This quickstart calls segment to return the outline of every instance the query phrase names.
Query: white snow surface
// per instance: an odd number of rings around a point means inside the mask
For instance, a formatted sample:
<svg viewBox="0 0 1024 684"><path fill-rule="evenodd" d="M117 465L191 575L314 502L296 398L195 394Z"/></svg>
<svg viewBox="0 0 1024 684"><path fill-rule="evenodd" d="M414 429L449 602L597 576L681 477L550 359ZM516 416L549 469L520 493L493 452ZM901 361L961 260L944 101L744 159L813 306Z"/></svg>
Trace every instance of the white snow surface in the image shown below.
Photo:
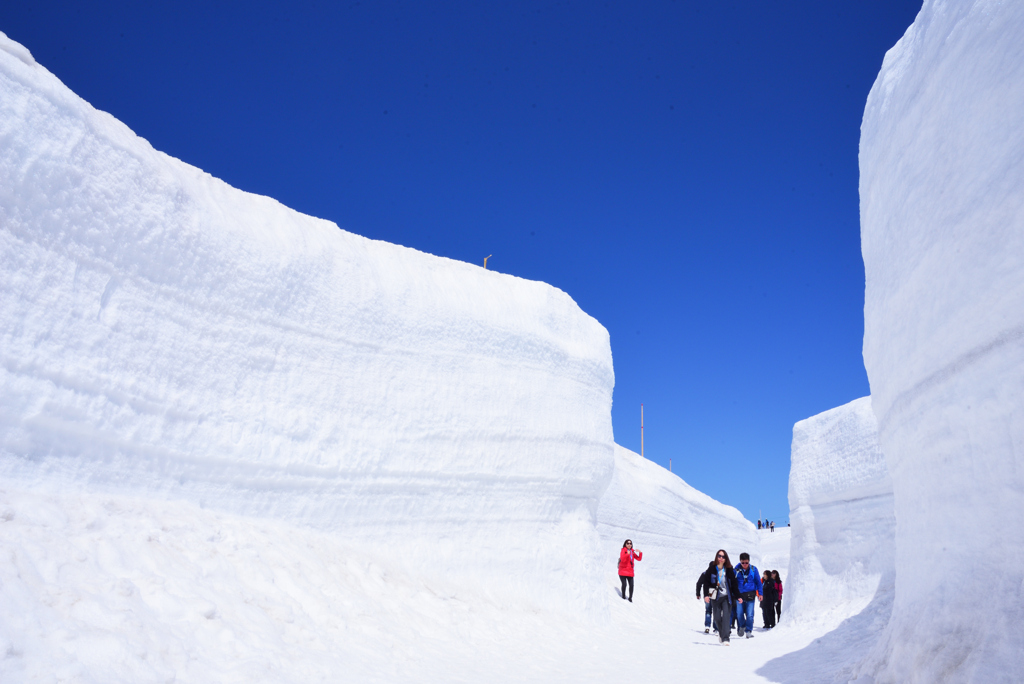
<svg viewBox="0 0 1024 684"><path fill-rule="evenodd" d="M623 447L616 445L614 472L608 489L601 498L597 514L597 524L605 557L617 559L625 539L632 539L635 548L646 554L636 566L644 581L663 585L667 591L680 591L689 584L693 589L700 573L705 570L718 548L725 548L736 563L740 552L749 552L753 563L759 566L760 556L759 543L755 527L735 508L724 505L692 487L675 474Z"/></svg>
<svg viewBox="0 0 1024 684"><path fill-rule="evenodd" d="M915 23L887 56L866 104L860 148L862 239L866 276L864 357L882 446L892 479L896 522L895 600L876 679L889 682L1018 681L1024 665L1024 631L1020 628L1019 607L1024 604L1024 528L1018 522L1024 512L1024 121L1024 3L981 0L958 2L926 0Z"/></svg>
<svg viewBox="0 0 1024 684"><path fill-rule="evenodd" d="M27 49L0 34L0 452L0 682L590 681L626 675L647 662L651 681L673 680L683 668L750 678L755 668L812 637L800 633L789 642L751 641L733 657L702 632L703 604L692 596L695 569L721 544L757 545L751 523L648 462L613 446L610 416L613 375L607 331L555 288L367 239L234 188L154 149L115 119L90 107L33 60ZM634 604L615 599L617 548L607 549L596 519L616 506L649 552L639 570Z"/></svg>
<svg viewBox="0 0 1024 684"><path fill-rule="evenodd" d="M788 663L782 676L761 676L754 672L782 654L809 646L817 634L798 624L788 631L762 632L758 616L754 640L732 639L732 648L722 648L713 635L703 635L703 603L694 598L689 577L678 594L653 581L643 562L638 564L634 603L615 599L602 619L509 605L498 587L439 581L417 571L407 571L373 547L356 545L336 534L275 519L242 516L201 507L192 502L95 493L5 488L0 489L0 681L6 683L271 682L596 682L638 676L654 684L724 675L731 681L806 682L807 663ZM607 562L602 588L613 597L614 562Z"/></svg>
<svg viewBox="0 0 1024 684"><path fill-rule="evenodd" d="M831 648L817 658L824 665L820 680L844 682L856 677L859 672L872 669L864 664L866 653L878 640L891 612L895 577L895 524L892 482L878 440L877 423L868 396L796 423L793 430L792 456L789 489L792 531L789 582L785 586L784 601L787 620L820 625L841 648Z"/></svg>
<svg viewBox="0 0 1024 684"><path fill-rule="evenodd" d="M1024 132L1024 5L989 0L956 4L929 0L904 38L888 54L865 110L861 148L862 241L867 275L864 354L873 394L795 425L791 479L792 561L785 553L790 529L756 533L738 513L611 441L610 408L613 377L607 331L554 288L363 238L231 187L164 154L71 93L21 46L0 33L0 523L0 677L5 681L591 681L643 673L652 681L723 675L751 681L1012 681L1024 661L1015 608L1024 598L1024 532L1011 521L1022 513L1024 428ZM786 590L781 626L729 651L705 648L702 604L690 594L697 574L719 545L783 573ZM615 599L615 558L625 536L644 551L633 605ZM981 576L1001 597L983 612L973 591Z"/></svg>
<svg viewBox="0 0 1024 684"><path fill-rule="evenodd" d="M191 501L224 512L284 520L335 533L366 548L386 547L396 566L455 583L495 576L502 600L574 611L604 611L607 603L597 588L595 510L613 469L611 414L613 371L607 331L557 288L351 234L264 197L243 192L156 150L108 114L94 110L33 60L26 49L3 36L0 66L0 476L6 482Z"/></svg>

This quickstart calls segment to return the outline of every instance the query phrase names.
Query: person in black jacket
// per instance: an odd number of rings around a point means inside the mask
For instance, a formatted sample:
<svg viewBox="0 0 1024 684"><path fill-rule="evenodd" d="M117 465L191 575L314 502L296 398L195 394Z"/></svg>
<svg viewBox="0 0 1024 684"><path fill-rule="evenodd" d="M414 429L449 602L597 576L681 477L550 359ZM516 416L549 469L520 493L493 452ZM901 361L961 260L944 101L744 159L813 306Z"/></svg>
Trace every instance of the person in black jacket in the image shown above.
<svg viewBox="0 0 1024 684"><path fill-rule="evenodd" d="M776 625L775 604L778 596L776 587L770 571L765 570L762 580L763 590L763 594L761 604L764 630L771 629Z"/></svg>
<svg viewBox="0 0 1024 684"><path fill-rule="evenodd" d="M708 634L710 630L712 622L712 606L711 602L706 602L705 620L704 622L705 626L704 633ZM696 596L699 601L702 597L702 590L706 581L706 571L699 575L696 585ZM714 627L717 634L717 626Z"/></svg>
<svg viewBox="0 0 1024 684"><path fill-rule="evenodd" d="M727 646L730 641L731 605L733 598L739 595L737 581L733 567L727 553L724 549L720 549L716 554L715 558L709 565L705 574L704 593L704 599L706 603L711 603L715 625L718 631L720 642Z"/></svg>

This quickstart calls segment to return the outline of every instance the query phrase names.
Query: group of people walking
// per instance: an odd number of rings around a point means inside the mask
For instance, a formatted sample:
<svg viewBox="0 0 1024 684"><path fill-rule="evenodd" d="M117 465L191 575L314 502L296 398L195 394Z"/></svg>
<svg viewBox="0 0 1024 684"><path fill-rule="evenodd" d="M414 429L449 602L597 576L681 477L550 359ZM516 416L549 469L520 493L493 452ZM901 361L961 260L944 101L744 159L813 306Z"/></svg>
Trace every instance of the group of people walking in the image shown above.
<svg viewBox="0 0 1024 684"><path fill-rule="evenodd" d="M755 600L760 603L764 629L773 629L781 615L782 582L777 570L766 571L761 575L756 567L750 563L749 554L745 552L740 554L738 567L733 566L726 550L719 549L707 569L698 578L696 586L697 599L701 598L702 591L706 606L705 615L705 634L709 633L712 623L721 643L730 644L731 626L735 625L738 637L753 638Z"/></svg>
<svg viewBox="0 0 1024 684"><path fill-rule="evenodd" d="M705 571L699 576L696 586L697 599L703 598L706 605L704 634L710 633L712 623L721 643L730 644L731 628L735 625L738 637L753 638L755 600L760 603L764 630L774 628L781 617L782 584L778 570L766 570L762 575L750 562L749 553L740 553L738 567L733 566L726 550L719 549ZM642 552L634 549L632 541L627 538L620 552L618 571L622 587L622 599L632 602L634 585L634 563L642 559Z"/></svg>

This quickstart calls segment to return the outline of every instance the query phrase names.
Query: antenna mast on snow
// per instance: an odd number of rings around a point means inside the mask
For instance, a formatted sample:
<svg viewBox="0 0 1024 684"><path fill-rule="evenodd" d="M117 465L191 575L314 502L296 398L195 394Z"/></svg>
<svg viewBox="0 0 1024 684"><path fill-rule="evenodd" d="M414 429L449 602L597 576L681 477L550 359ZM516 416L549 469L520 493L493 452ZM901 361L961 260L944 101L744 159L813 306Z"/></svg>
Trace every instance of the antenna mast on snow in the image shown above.
<svg viewBox="0 0 1024 684"><path fill-rule="evenodd" d="M487 260L493 256L494 255L488 255L488 256L484 258L484 262L483 266L486 270L487 266Z"/></svg>
<svg viewBox="0 0 1024 684"><path fill-rule="evenodd" d="M641 456L644 457L644 425L643 408L643 404L641 404Z"/></svg>

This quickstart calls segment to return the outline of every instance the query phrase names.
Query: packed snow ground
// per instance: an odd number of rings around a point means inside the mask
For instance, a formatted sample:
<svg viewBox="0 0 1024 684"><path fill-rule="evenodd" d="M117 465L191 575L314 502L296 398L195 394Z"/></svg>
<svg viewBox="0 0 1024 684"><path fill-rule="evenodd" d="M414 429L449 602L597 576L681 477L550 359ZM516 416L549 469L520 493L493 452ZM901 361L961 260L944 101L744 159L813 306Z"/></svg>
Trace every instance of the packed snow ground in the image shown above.
<svg viewBox="0 0 1024 684"><path fill-rule="evenodd" d="M7 682L400 682L466 682L499 681L592 682L632 676L659 683L726 673L733 681L802 681L798 667L782 679L762 679L753 672L778 656L807 646L818 633L787 625L785 611L780 627L724 648L703 632L703 603L694 598L692 581L675 592L657 588L639 562L633 604L618 599L613 557L609 559L604 589L612 599L608 618L599 621L505 606L485 594L395 570L390 561L333 534L203 509L194 503L160 501L105 495L60 495L6 489L0 493L0 544L5 557L0 565L0 653L0 680ZM788 529L759 533L776 569L785 576Z"/></svg>

